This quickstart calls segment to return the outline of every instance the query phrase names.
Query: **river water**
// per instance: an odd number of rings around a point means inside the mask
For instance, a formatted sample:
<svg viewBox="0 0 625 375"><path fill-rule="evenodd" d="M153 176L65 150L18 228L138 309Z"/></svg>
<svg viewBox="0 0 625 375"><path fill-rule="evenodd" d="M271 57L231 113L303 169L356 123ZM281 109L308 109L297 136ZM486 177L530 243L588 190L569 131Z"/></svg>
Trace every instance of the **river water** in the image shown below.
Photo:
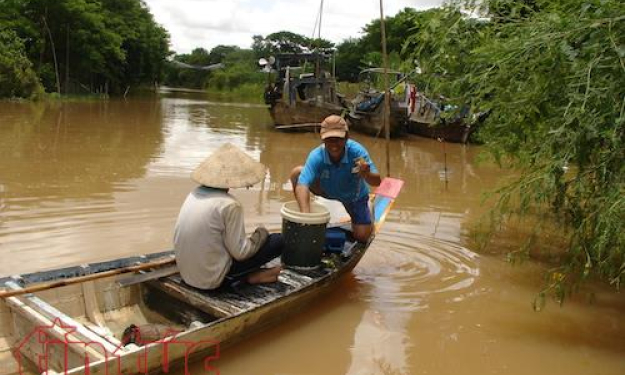
<svg viewBox="0 0 625 375"><path fill-rule="evenodd" d="M480 147L449 144L412 136L391 141L390 174L407 182L384 228L357 268L330 294L299 315L236 346L223 350L216 366L222 374L435 374L439 375L530 374L625 374L625 298L602 285L588 285L560 306L549 299L543 311L535 312L531 305L542 285L548 257L537 257L512 266L505 254L519 247L531 231L532 221L514 223L486 249L477 246L476 227L488 212L491 202L483 197L512 173L485 162L479 162ZM274 131L265 107L252 104L224 103L200 94L180 93L124 100L41 104L0 102L0 276L22 273L171 249L172 230L180 205L194 185L189 176L194 167L224 142L234 143L270 168L265 182L252 188L232 191L245 204L247 228L263 224L270 228L280 228L280 206L293 198L287 175L320 141L315 133L282 133ZM382 172L386 173L385 141L353 133L352 137L366 146ZM543 231L542 244L557 251L558 227ZM340 209L333 205L333 216L342 216ZM192 373L205 373L198 363Z"/></svg>

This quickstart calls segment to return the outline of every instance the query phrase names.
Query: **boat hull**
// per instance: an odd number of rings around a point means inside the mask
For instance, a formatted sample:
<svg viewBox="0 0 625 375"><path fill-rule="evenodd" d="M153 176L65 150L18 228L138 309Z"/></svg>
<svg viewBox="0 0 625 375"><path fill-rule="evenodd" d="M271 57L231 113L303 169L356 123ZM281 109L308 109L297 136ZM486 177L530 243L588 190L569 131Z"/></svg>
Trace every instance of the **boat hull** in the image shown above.
<svg viewBox="0 0 625 375"><path fill-rule="evenodd" d="M290 106L281 101L275 103L269 110L271 116L275 126L279 126L305 124L311 124L301 128L293 127L292 130L314 130L315 126L313 124L319 124L327 117L331 115L341 115L345 109L344 107L331 103L312 101L302 101Z"/></svg>
<svg viewBox="0 0 625 375"><path fill-rule="evenodd" d="M348 273L356 266L366 249L362 248L351 258L350 262L342 267L339 272L329 274L325 277L294 292L245 312L211 322L208 326L184 332L176 336L174 341L186 345L157 343L146 346L124 355L120 360L114 359L90 363L88 370L89 374L95 375L116 374L119 368L122 374L138 373L137 364L143 360L149 372L162 370L164 357L168 358L168 366L176 368L187 367L190 363L202 360L210 367L210 360L219 358L221 350L237 343L251 336L267 329L301 311L320 297L334 290L338 280ZM86 374L87 367L77 367L67 372L68 375ZM189 352L187 343L196 343L193 352Z"/></svg>
<svg viewBox="0 0 625 375"><path fill-rule="evenodd" d="M447 142L460 143L464 144L468 143L471 135L477 128L461 121L449 124L431 124L413 121L408 121L407 130L410 133L429 138L442 140Z"/></svg>
<svg viewBox="0 0 625 375"><path fill-rule="evenodd" d="M385 137L383 109L368 113L355 113L353 112L349 114L350 125L350 129L362 133L373 136L381 137ZM407 117L405 114L405 109L398 108L391 110L391 115L389 118L390 133L391 137L398 137L405 133Z"/></svg>
<svg viewBox="0 0 625 375"><path fill-rule="evenodd" d="M168 371L171 366L188 366L189 362L201 359L206 363L219 357L220 350L263 330L300 311L320 296L330 292L338 285L337 281L356 266L370 245L351 241L348 247L349 254L330 267L324 266L308 271L283 270L278 283L261 285L228 286L215 291L203 291L187 286L177 274L129 286L124 285L119 276L99 280L89 290L83 285L69 285L57 290L48 290L19 297L9 297L0 301L0 315L3 319L2 334L7 335L13 331L13 350L6 353L7 359L14 353L20 353L21 363L12 366L12 373L24 371L26 362L37 363L42 358L46 358L47 369L68 374L127 374ZM158 306L159 322L165 321L165 309L177 311L184 319L166 320L177 334L142 346L123 347L120 343L120 328L146 317L137 318L136 311ZM126 258L98 264L51 271L23 276L22 282L26 284L64 279L93 272L109 272L129 264L172 258L173 253L167 252L156 257ZM58 343L68 338L69 357L64 354L61 346L54 346L55 351L48 350L34 339L23 339L39 330L55 326L78 332L82 335L64 336L65 332L57 333L55 339ZM87 318L89 298L96 302L92 304L109 327L115 326L114 335L96 336L92 318ZM163 293L167 283L178 286L184 295L168 295L170 300L159 297L156 292ZM2 279L4 285L20 289L12 279ZM199 320L200 324L195 329L191 323ZM212 303L211 310L205 310L205 306ZM156 303L149 301L156 295Z"/></svg>

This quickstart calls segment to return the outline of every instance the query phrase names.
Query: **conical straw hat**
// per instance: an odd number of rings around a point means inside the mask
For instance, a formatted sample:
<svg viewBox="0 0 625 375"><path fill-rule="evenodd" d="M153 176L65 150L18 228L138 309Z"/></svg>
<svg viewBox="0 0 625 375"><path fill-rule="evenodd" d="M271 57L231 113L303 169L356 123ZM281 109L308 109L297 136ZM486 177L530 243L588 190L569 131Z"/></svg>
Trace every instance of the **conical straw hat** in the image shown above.
<svg viewBox="0 0 625 375"><path fill-rule="evenodd" d="M217 188L235 188L252 186L262 180L266 172L266 168L263 164L256 161L238 148L230 143L226 143L216 150L193 171L191 178L196 182L205 186Z"/></svg>

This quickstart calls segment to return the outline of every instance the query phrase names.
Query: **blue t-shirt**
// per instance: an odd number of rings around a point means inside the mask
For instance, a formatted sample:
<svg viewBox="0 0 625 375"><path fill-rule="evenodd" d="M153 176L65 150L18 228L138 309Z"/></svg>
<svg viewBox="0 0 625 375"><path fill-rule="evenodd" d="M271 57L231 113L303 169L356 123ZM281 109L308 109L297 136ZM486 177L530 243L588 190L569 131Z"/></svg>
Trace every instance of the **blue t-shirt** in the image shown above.
<svg viewBox="0 0 625 375"><path fill-rule="evenodd" d="M311 151L302 170L298 180L298 184L309 186L313 184L315 180L319 180L321 188L328 199L336 199L344 203L349 203L369 195L369 188L364 179L360 177L358 173L352 173L352 170L356 164L356 160L362 157L370 166L370 173L379 173L365 148L355 141L348 139L345 146L345 151L342 158L339 163L333 163L323 144Z"/></svg>

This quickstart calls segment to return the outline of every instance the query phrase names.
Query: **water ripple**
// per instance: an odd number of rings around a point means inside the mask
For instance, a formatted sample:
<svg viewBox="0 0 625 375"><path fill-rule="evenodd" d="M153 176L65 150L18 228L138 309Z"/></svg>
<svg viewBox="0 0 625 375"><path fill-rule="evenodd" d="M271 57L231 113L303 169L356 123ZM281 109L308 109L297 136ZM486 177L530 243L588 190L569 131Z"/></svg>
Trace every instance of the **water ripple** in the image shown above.
<svg viewBox="0 0 625 375"><path fill-rule="evenodd" d="M447 301L458 302L475 293L473 285L475 280L479 275L478 255L463 247L453 243L400 230L389 225L382 234L377 236L370 250L360 266L354 270L356 277L367 289L365 298L381 310L415 311L428 307L428 297L436 294L444 294Z"/></svg>

